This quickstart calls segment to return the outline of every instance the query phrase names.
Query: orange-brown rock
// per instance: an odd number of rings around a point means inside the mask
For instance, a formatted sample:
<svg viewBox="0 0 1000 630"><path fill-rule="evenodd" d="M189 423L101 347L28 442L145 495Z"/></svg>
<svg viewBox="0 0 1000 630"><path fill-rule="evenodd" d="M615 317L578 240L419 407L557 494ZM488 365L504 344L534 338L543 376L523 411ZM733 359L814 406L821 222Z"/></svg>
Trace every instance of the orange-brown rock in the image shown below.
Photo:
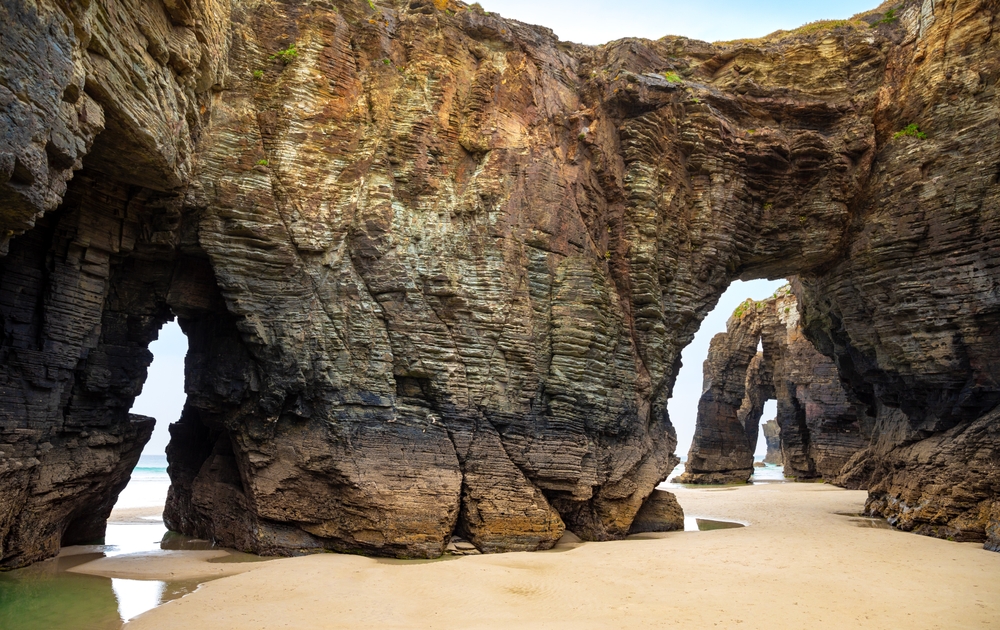
<svg viewBox="0 0 1000 630"><path fill-rule="evenodd" d="M654 490L637 513L630 528L629 534L652 532L678 531L684 529L684 516L683 511L676 498L673 494L662 490Z"/></svg>

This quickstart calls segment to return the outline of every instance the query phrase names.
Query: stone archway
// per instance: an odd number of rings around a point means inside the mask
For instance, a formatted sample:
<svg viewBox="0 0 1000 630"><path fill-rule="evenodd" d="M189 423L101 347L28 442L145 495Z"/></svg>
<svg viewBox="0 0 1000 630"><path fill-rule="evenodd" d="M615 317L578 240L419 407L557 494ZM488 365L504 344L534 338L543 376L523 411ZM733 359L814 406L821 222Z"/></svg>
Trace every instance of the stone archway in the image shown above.
<svg viewBox="0 0 1000 630"><path fill-rule="evenodd" d="M124 321L128 355L140 356L159 322L175 312L206 358L170 450L176 482L167 519L226 543L279 554L310 546L406 556L436 556L454 530L487 551L546 548L567 528L592 541L624 536L647 497L674 466L676 440L665 409L685 346L730 280L797 275L802 283L803 331L835 365L875 420L878 447L856 463L873 487L873 510L906 512L906 526L938 534L941 517L972 538L986 539L996 495L978 489L956 504L923 480L916 495L894 474L909 442L934 438L956 483L970 482L959 463L996 452L987 413L1000 399L997 370L994 211L998 191L996 118L997 41L989 4L946 0L893 26L837 27L719 46L677 38L624 40L596 48L560 45L549 31L469 10L445 13L422 1L396 6L283 2L140 3L127 9L13 0L2 3L0 46L21 51L43 46L46 56L7 53L5 71L24 89L2 91L5 116L18 131L0 146L0 218L4 242L30 250L34 219L55 212L75 168L101 172L96 183L128 187L122 207L134 207L150 256L108 255L129 287L172 251L176 268L197 268L141 294L153 310L133 329L110 274L87 312L102 328L73 345L32 341L36 358L7 368L2 442L19 462L2 488L3 563L9 567L53 554L57 544L23 545L25 488L52 478L55 463L41 463L42 436L20 432L27 415L17 397L64 378L38 423L44 433L63 426L76 386L96 387L117 373L89 373L100 339ZM121 428L142 361L106 394L121 396ZM50 264L37 252L5 267L41 277ZM892 134L918 119L936 135L926 144ZM986 448L950 452L953 432ZM203 277L205 292L176 289L178 280ZM53 302L42 300L35 317L59 319ZM925 295L930 282L950 288L940 301ZM956 20L969 26L950 39Z"/></svg>
<svg viewBox="0 0 1000 630"><path fill-rule="evenodd" d="M49 555L62 545L102 539L106 519L152 431L153 419L128 413L141 388L151 356L146 348L164 322L176 313L188 318L215 317L221 307L206 260L180 239L182 220L178 196L110 180L105 174L85 169L74 176L60 208L39 220L34 228L11 243L7 257L0 259L0 320L3 324L4 442L12 447L5 455L13 464L13 476L6 478L5 493L11 502L3 530L6 549L18 550L3 559L18 564Z"/></svg>
<svg viewBox="0 0 1000 630"><path fill-rule="evenodd" d="M765 300L747 300L738 307L727 324L727 332L716 335L705 363L705 384L699 406L695 436L680 483L745 483L753 475L753 461L764 403L768 399L776 399L778 404L776 426L786 476L798 479L826 479L842 485L857 487L861 480L842 475L842 470L859 453L868 447L872 433L873 421L862 404L853 400L841 384L839 374L832 360L818 352L802 333L798 301L789 284Z"/></svg>

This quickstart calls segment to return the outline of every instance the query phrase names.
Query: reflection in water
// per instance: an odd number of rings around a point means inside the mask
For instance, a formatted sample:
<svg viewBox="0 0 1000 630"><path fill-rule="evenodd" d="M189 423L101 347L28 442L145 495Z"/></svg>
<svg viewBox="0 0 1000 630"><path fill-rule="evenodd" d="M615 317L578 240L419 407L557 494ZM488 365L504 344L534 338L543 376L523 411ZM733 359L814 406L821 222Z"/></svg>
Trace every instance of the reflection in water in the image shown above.
<svg viewBox="0 0 1000 630"><path fill-rule="evenodd" d="M102 557L101 553L87 553L41 562L23 569L0 574L0 628L10 630L118 630L122 624L110 579L92 576L66 573L66 569Z"/></svg>
<svg viewBox="0 0 1000 630"><path fill-rule="evenodd" d="M107 557L161 549L161 542L168 531L160 520L147 525L109 523L106 530L105 545L98 547Z"/></svg>
<svg viewBox="0 0 1000 630"><path fill-rule="evenodd" d="M123 623L161 604L192 592L205 580L171 581L116 579L66 572L71 568L102 557L163 549L212 549L211 542L188 538L174 533L167 534L162 522L148 525L108 524L106 545L67 547L61 556L21 569L0 574L0 630L120 630ZM234 561L258 560L258 556L234 553Z"/></svg>
<svg viewBox="0 0 1000 630"><path fill-rule="evenodd" d="M767 464L762 467L755 467L751 480L754 483L783 483L787 481L784 475L782 465Z"/></svg>
<svg viewBox="0 0 1000 630"><path fill-rule="evenodd" d="M128 621L142 613L155 607L161 603L166 584L160 581L147 581L111 578L112 587L118 603L118 611L122 621Z"/></svg>
<svg viewBox="0 0 1000 630"><path fill-rule="evenodd" d="M747 526L743 523L734 521L701 518L692 516L685 515L684 520L684 531L709 531L721 529L740 528Z"/></svg>
<svg viewBox="0 0 1000 630"><path fill-rule="evenodd" d="M766 464L766 466L754 467L750 482L755 484L784 483L788 481L784 476L783 465ZM681 461L669 475L666 483L661 483L658 487L663 490L672 491L685 486L675 482L675 478L684 473L685 469L685 465ZM689 484L685 487L694 488L711 488L714 486L708 485ZM745 484L726 484L730 487L739 487Z"/></svg>
<svg viewBox="0 0 1000 630"><path fill-rule="evenodd" d="M722 529L741 528L747 526L741 522L719 520L709 519L695 518L698 531L709 531Z"/></svg>

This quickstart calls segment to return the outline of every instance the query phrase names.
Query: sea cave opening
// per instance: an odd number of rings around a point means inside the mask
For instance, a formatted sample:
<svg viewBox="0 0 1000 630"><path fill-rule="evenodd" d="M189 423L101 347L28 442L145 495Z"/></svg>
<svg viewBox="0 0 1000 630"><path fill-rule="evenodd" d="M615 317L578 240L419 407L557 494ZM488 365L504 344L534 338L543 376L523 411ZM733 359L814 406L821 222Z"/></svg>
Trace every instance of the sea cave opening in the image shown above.
<svg viewBox="0 0 1000 630"><path fill-rule="evenodd" d="M748 299L757 302L770 298L788 282L784 279L774 280L733 281L703 321L693 339L684 349L681 356L682 366L678 374L668 406L669 416L677 433L677 453L681 460L668 479L668 483L678 480L685 471L692 445L705 440L697 440L699 405L707 385L706 360L712 360L712 339L727 331L727 323L731 317L740 313ZM763 420L777 416L777 402L772 392L764 390L765 397L755 401L757 409L747 411L755 416L752 428L754 435L746 435L754 461L763 461L767 451ZM738 390L730 393L741 401L745 398L744 377L748 367L743 365L741 371L738 367L730 376L735 379L730 388ZM715 446L714 460L722 460L733 455L736 444L722 442ZM762 479L783 479L780 467L773 466L759 472ZM754 336L753 351L761 355L765 349L759 333ZM718 409L714 405L701 414L706 421L708 413L717 413ZM736 402L736 408L742 406L742 402ZM725 357L713 357L721 361ZM740 444L742 451L747 447ZM726 350L720 346L717 351Z"/></svg>
<svg viewBox="0 0 1000 630"><path fill-rule="evenodd" d="M108 528L107 544L117 544L127 539L119 523L160 525L159 516L151 513L155 510L162 510L166 500L168 486L166 448L169 441L169 425L180 419L186 398L184 387L184 362L188 349L188 340L175 318L163 324L156 340L152 341L148 348L153 357L142 390L133 403L130 413L155 418L156 422L151 438L145 445L128 484L118 497Z"/></svg>

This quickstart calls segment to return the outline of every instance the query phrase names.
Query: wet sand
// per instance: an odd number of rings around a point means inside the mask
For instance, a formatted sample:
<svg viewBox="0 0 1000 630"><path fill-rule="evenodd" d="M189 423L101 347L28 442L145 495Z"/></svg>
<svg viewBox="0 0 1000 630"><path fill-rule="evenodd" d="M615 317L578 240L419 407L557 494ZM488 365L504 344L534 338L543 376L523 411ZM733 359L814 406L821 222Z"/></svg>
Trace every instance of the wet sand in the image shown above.
<svg viewBox="0 0 1000 630"><path fill-rule="evenodd" d="M202 628L245 630L288 627L301 629L370 628L738 628L997 628L1000 624L1000 554L984 551L979 544L949 542L875 527L840 513L858 513L866 494L818 484L766 484L747 487L675 490L687 516L745 521L745 528L643 535L617 542L564 544L549 552L470 556L439 561L400 561L331 554L285 559L249 565L245 573L205 583L197 592L145 613L125 626L128 630Z"/></svg>
<svg viewBox="0 0 1000 630"><path fill-rule="evenodd" d="M171 581L210 580L221 577L239 574L254 568L255 561L239 561L244 558L257 560L257 557L221 549L215 550L166 550L119 555L97 559L68 569L68 572L112 578Z"/></svg>
<svg viewBox="0 0 1000 630"><path fill-rule="evenodd" d="M162 515L163 509L162 505L158 507L141 507L119 508L113 510L108 520L109 523L147 524L152 523L162 522Z"/></svg>

